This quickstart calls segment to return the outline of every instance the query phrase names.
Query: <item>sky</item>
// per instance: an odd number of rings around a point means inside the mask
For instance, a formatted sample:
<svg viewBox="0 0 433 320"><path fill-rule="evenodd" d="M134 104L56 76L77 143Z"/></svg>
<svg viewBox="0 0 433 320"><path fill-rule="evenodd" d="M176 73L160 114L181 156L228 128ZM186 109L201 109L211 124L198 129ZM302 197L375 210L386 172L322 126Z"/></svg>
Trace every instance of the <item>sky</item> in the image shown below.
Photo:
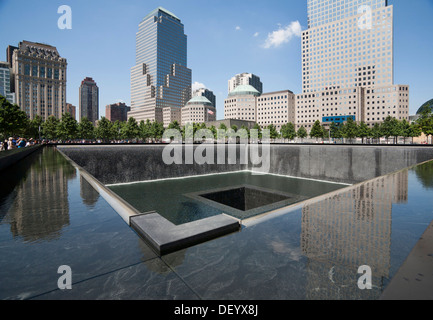
<svg viewBox="0 0 433 320"><path fill-rule="evenodd" d="M67 102L79 107L78 89L84 77L93 77L99 88L100 116L105 116L105 105L121 101L130 105L130 70L135 64L135 38L139 23L151 11L160 6L172 12L181 19L188 37L188 68L192 69L192 80L195 87L205 87L214 92L217 100L217 118L222 120L224 112L224 101L228 92L228 80L236 74L244 72L256 74L262 79L264 93L289 89L296 94L302 93L301 48L300 31L307 29L307 0L137 0L0 0L0 60L6 61L6 49L8 45L17 46L19 42L25 40L50 44L58 49L61 56L67 59ZM389 4L394 6L394 84L410 85L410 114L414 114L423 103L433 98L433 0L389 0ZM59 29L58 22L64 13L57 10L64 4L71 8L71 29Z"/></svg>

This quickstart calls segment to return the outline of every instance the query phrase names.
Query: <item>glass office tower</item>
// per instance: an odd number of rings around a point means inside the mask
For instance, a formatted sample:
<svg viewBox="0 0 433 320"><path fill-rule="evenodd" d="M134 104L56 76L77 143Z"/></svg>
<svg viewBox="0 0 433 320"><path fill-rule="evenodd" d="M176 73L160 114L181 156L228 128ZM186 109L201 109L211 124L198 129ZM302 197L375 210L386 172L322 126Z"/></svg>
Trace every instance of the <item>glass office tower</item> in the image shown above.
<svg viewBox="0 0 433 320"><path fill-rule="evenodd" d="M179 18L169 11L159 7L147 15L139 25L139 30L136 35L136 65L131 68L131 110L127 117L134 117L137 121L144 120L163 122L163 108L182 108L191 98L191 70L187 68L187 37L184 33L184 27Z"/></svg>

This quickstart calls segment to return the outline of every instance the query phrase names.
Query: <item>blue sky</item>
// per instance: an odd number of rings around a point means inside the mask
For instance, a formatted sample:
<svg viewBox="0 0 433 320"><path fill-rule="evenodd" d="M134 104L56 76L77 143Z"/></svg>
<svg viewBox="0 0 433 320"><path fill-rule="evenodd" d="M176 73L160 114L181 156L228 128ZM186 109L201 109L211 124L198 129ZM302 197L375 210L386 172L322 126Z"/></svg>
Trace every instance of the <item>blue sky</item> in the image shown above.
<svg viewBox="0 0 433 320"><path fill-rule="evenodd" d="M192 69L193 82L201 83L216 94L218 119L223 118L223 106L227 93L227 82L235 73L250 72L261 77L265 92L289 89L295 93L301 93L301 41L295 31L288 41L269 46L265 45L269 35L278 30L296 30L287 27L298 21L303 31L307 26L307 13L306 0L160 0L60 0L0 0L0 60L6 60L6 47L26 40L45 43L56 46L60 54L68 60L67 91L67 101L78 107L78 89L81 82L86 76L94 78L100 89L100 116L105 115L105 105L119 101L130 103L130 69L135 63L135 35L142 18L156 7L161 6L174 13L181 19L188 37L188 67ZM433 97L433 0L389 0L390 5L394 5L394 83L410 85L410 113L414 114L421 104ZM72 30L60 30L56 23L61 15L56 12L61 5L69 5L72 10Z"/></svg>

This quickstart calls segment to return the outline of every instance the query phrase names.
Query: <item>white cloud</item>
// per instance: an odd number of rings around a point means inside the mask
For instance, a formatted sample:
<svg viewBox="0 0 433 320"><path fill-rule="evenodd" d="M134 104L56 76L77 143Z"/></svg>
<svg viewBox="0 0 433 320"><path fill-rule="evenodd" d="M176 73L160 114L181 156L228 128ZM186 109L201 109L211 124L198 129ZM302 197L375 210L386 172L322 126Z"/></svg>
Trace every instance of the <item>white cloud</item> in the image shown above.
<svg viewBox="0 0 433 320"><path fill-rule="evenodd" d="M200 83L196 81L196 83L195 81L192 85L192 92L194 92L199 89L202 88L206 88L206 86L202 83Z"/></svg>
<svg viewBox="0 0 433 320"><path fill-rule="evenodd" d="M257 37L259 34L259 32L255 32L257 33L254 33L254 37Z"/></svg>
<svg viewBox="0 0 433 320"><path fill-rule="evenodd" d="M242 29L241 28L240 26L236 26L236 28L234 28L238 31Z"/></svg>
<svg viewBox="0 0 433 320"><path fill-rule="evenodd" d="M292 21L291 24L283 28L280 25L279 29L268 34L268 36L263 46L263 47L267 49L273 47L278 47L283 44L289 42L294 36L299 37L301 36L302 30L301 26L299 22L300 21Z"/></svg>

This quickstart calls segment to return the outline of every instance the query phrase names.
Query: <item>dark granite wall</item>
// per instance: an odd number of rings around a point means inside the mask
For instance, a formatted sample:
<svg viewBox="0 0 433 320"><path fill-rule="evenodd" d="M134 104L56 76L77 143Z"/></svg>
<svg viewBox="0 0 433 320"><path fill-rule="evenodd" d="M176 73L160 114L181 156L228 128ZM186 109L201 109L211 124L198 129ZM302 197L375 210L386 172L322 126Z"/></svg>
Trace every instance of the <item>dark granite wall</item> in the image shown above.
<svg viewBox="0 0 433 320"><path fill-rule="evenodd" d="M269 172L277 174L347 183L355 183L390 173L423 162L433 159L433 147L395 146L361 146L327 145L271 145ZM167 178L218 173L251 169L255 171L263 171L250 164L248 165L239 163L239 146L232 145L225 148L236 148L238 164L227 164L228 150L225 154L224 160L225 164L185 164L185 160L180 164L166 165L162 159L163 150L166 145L114 145L104 146L58 146L58 149L103 183L109 184L142 181ZM264 173L268 171L267 166L264 166ZM216 154L213 163L217 162Z"/></svg>
<svg viewBox="0 0 433 320"><path fill-rule="evenodd" d="M2 171L8 168L37 150L43 146L40 145L35 145L37 146L33 146L24 148L19 148L11 150L6 151L2 151L0 155L0 171Z"/></svg>
<svg viewBox="0 0 433 320"><path fill-rule="evenodd" d="M270 173L338 182L349 183L356 183L377 177L403 169L413 165L433 159L433 147L393 146L355 146L333 145L271 145L270 168Z"/></svg>
<svg viewBox="0 0 433 320"><path fill-rule="evenodd" d="M238 164L227 164L227 157L230 151L226 150L224 160L224 164L219 165L215 164L186 164L184 159L181 164L174 164L168 165L163 162L163 150L166 145L115 145L113 146L58 146L58 149L104 184L124 183L160 179L199 175L210 174L243 170L247 168L247 164L240 164L239 158L240 152L239 147L235 145L228 147L237 154ZM218 163L217 154L215 154L214 163ZM198 146L194 146L194 151L197 147Z"/></svg>

